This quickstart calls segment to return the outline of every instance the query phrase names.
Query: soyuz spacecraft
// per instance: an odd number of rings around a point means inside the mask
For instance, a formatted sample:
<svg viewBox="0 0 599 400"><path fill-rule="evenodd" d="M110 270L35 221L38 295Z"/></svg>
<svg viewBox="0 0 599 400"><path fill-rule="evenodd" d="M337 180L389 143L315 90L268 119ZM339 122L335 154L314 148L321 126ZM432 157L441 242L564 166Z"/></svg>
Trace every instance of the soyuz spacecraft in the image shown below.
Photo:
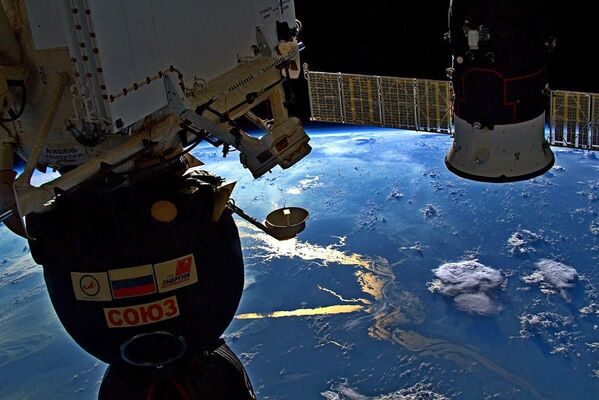
<svg viewBox="0 0 599 400"><path fill-rule="evenodd" d="M53 307L66 330L85 351L111 365L100 398L151 398L160 379L183 398L199 398L198 385L210 387L231 369L244 384L248 381L241 365L219 340L234 315L243 289L243 263L238 233L232 218L233 211L278 239L289 239L304 229L307 211L295 207L273 211L264 224L244 213L230 198L234 185L199 169L202 164L188 152L201 141L222 147L224 155L237 150L240 162L256 179L276 167L289 168L310 152L309 140L299 119L287 115L285 81L299 77L299 29L292 0L164 1L98 0L2 1L0 9L0 220L15 232L28 238L33 259L44 267L44 276ZM193 363L216 365L215 356L224 367L214 373L208 385L193 384ZM210 398L243 398L231 391L236 383L226 381ZM58 171L58 176L37 187L30 183L34 172ZM264 132L260 138L243 131L242 117ZM14 153L27 162L24 170L17 178L13 169ZM145 386L131 389L125 382L148 382ZM266 117L254 112L258 105Z"/></svg>

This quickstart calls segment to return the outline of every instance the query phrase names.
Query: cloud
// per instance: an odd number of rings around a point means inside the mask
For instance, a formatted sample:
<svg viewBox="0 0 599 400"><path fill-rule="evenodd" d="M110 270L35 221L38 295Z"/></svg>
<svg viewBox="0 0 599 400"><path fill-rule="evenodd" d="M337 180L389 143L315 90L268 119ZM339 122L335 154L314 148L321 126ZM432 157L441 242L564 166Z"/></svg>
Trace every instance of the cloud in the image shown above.
<svg viewBox="0 0 599 400"><path fill-rule="evenodd" d="M327 400L447 400L448 398L443 395L433 391L431 383L420 382L410 387L402 389L392 393L384 394L374 397L368 397L349 387L345 384L340 384L336 385L330 390L321 393L322 397Z"/></svg>
<svg viewBox="0 0 599 400"><path fill-rule="evenodd" d="M436 217L439 215L439 211L435 206L431 204L427 204L425 207L420 210L423 216L428 219Z"/></svg>
<svg viewBox="0 0 599 400"><path fill-rule="evenodd" d="M555 294L559 292L566 300L570 300L570 296L566 290L575 286L578 279L578 272L572 267L556 261L547 259L542 259L536 263L537 270L529 275L522 277L523 282L530 284L539 284L541 292L548 294Z"/></svg>
<svg viewBox="0 0 599 400"><path fill-rule="evenodd" d="M535 245L544 240L543 236L539 233L535 233L525 229L519 230L513 233L508 240L507 243L510 253L517 255L521 255L534 252L536 251L534 247Z"/></svg>
<svg viewBox="0 0 599 400"><path fill-rule="evenodd" d="M587 306L583 307L579 310L580 313L584 315L591 315L595 314L595 315L599 316L599 304L595 303L592 303Z"/></svg>
<svg viewBox="0 0 599 400"><path fill-rule="evenodd" d="M537 337L551 347L551 353L566 355L575 349L577 332L572 328L575 324L574 319L569 316L565 316L552 312L545 311L537 314L525 313L519 317L520 323L520 337L524 339Z"/></svg>
<svg viewBox="0 0 599 400"><path fill-rule="evenodd" d="M471 313L486 316L499 314L502 308L485 293L480 292L478 293L457 295L454 299L456 305L460 310Z"/></svg>
<svg viewBox="0 0 599 400"><path fill-rule="evenodd" d="M454 298L457 308L468 313L486 316L497 315L502 309L493 296L493 292L502 286L506 280L502 272L486 266L474 259L452 263L446 263L431 271L436 275L437 279L428 284L430 290Z"/></svg>
<svg viewBox="0 0 599 400"><path fill-rule="evenodd" d="M538 262L537 266L546 281L556 287L562 289L574 287L578 277L577 271L573 268L564 264L551 260L545 259Z"/></svg>

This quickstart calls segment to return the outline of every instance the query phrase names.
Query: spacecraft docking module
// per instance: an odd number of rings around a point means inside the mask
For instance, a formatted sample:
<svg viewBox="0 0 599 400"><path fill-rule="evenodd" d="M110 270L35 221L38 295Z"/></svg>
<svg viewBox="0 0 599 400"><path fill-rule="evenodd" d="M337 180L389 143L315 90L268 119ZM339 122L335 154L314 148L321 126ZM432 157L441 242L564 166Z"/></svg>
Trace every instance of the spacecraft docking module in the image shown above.
<svg viewBox="0 0 599 400"><path fill-rule="evenodd" d="M455 140L446 158L446 165L452 172L469 179L493 182L506 182L528 179L546 172L553 166L554 156L545 138L545 109L548 102L545 67L547 53L553 45L548 24L549 19L540 15L546 8L542 0L527 1L507 0L499 2L490 0L452 0L450 7L449 19L450 29L449 36L453 57L453 66L449 69L455 95L454 104Z"/></svg>
<svg viewBox="0 0 599 400"><path fill-rule="evenodd" d="M450 4L448 40L451 46L453 65L447 71L451 81L310 71L305 65L304 71L308 82L312 119L316 121L381 126L429 132L453 133L454 141L445 159L447 169L464 178L489 182L508 182L529 179L548 171L554 165L554 157L549 143L545 139L545 112L552 92L547 88L546 73L547 54L556 46L551 34L547 5L541 0L522 1L514 0L497 1L487 0L452 0ZM552 144L584 148L596 148L599 142L596 133L588 134L589 122L575 120L588 130L573 131L563 120L573 121L571 117L558 115L554 111L552 117L561 119L552 138ZM555 92L554 101L563 102L564 95Z"/></svg>
<svg viewBox="0 0 599 400"><path fill-rule="evenodd" d="M289 239L304 229L307 211L293 207L272 212L264 224L244 213L230 198L234 185L199 169L202 164L188 152L202 141L222 147L224 156L237 149L241 163L256 179L277 166L289 168L310 152L309 140L299 119L287 115L284 81L299 77L299 28L292 0L169 1L90 0L0 1L0 220L15 232L29 238L33 258L44 267L44 275L54 308L67 331L87 352L112 365L101 393L109 393L123 382L113 377L129 368L150 380L154 373L139 372L139 368L172 367L158 371L168 381L194 381L180 376L200 359L222 360L207 364L229 363L237 378L247 381L233 355L218 340L234 316L243 288L243 262L238 233L231 214L236 213L278 239ZM50 168L60 174L37 187L30 183L35 169L43 172ZM261 138L246 134L237 121L243 117L265 132ZM26 160L25 170L17 177L12 169L14 153ZM268 118L257 117L255 107L265 102ZM194 398L193 389L175 384L187 397ZM137 392L141 398L151 398L149 386Z"/></svg>

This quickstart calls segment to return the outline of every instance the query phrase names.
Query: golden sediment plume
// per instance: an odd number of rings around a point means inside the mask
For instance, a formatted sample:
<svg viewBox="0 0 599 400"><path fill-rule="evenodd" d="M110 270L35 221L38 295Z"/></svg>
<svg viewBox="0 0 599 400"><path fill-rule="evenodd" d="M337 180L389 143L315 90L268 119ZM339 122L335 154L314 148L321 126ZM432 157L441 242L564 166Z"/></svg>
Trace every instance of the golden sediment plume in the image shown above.
<svg viewBox="0 0 599 400"><path fill-rule="evenodd" d="M334 305L332 306L321 307L310 309L301 309L286 311L277 311L269 313L254 313L238 314L235 318L240 320L249 319L277 318L286 317L299 317L323 315L330 315L351 313L362 310L365 307L361 305Z"/></svg>
<svg viewBox="0 0 599 400"><path fill-rule="evenodd" d="M381 301L382 295L383 281L377 278L376 274L365 271L376 271L373 261L363 255L345 252L339 249L345 245L346 237L338 237L339 243L326 246L317 245L295 239L284 241L279 241L263 233L253 226L244 222L239 222L241 238L251 239L255 242L248 247L264 253L263 257L265 261L281 258L299 258L303 260L319 263L324 267L330 264L334 264L350 266L357 268L359 275L358 282L363 293L373 297L377 301ZM253 313L238 315L237 319L273 318L316 315L328 315L354 312L363 310L364 306L355 304L313 308L315 309L301 309L293 311L277 311L269 313ZM332 290L318 286L319 289L329 293L346 303L360 303L364 305L371 305L371 301L364 298L358 298L346 299ZM387 268L388 264L385 259L383 270Z"/></svg>
<svg viewBox="0 0 599 400"><path fill-rule="evenodd" d="M264 251L266 261L279 258L298 258L308 261L320 262L325 266L331 263L343 265L350 265L367 269L371 267L371 261L367 258L359 254L353 253L346 253L339 249L344 243L344 238L340 238L340 244L324 246L317 245L301 241L296 238L284 241L279 241L264 233L248 223L244 222L238 222L238 226L243 229L240 233L240 237L253 239L257 242L248 248Z"/></svg>
<svg viewBox="0 0 599 400"><path fill-rule="evenodd" d="M385 285L386 277L392 277L388 262L383 258L373 260L360 254L344 252L341 248L345 245L346 237L338 237L338 243L326 246L317 245L295 239L284 241L279 241L262 232L250 224L243 222L238 222L241 238L252 239L254 243L245 246L263 253L262 258L266 261L282 258L299 258L303 260L318 263L324 267L333 264L352 266L356 268L357 282L363 293L371 297L378 302L384 297L382 291ZM276 318L283 317L335 314L355 312L364 310L364 305L371 305L372 301L365 298L358 298L346 299L332 290L318 286L319 289L331 294L343 302L360 304L322 307L311 309L303 309L292 311L277 311L270 313L254 313L238 315L236 319Z"/></svg>
<svg viewBox="0 0 599 400"><path fill-rule="evenodd" d="M357 270L354 274L356 277L358 283L362 289L363 292L373 297L377 301L382 301L382 291L386 283L378 276L371 272L362 270Z"/></svg>

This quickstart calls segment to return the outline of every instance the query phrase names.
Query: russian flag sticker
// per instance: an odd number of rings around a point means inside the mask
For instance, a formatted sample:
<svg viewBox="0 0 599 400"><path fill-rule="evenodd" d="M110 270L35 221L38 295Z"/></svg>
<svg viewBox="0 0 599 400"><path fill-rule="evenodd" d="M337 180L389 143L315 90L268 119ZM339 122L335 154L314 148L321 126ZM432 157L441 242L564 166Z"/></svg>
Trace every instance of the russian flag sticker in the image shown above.
<svg viewBox="0 0 599 400"><path fill-rule="evenodd" d="M137 267L113 270L108 271L113 295L114 299L118 299L142 296L156 293L157 289L154 276L153 266L151 264Z"/></svg>

